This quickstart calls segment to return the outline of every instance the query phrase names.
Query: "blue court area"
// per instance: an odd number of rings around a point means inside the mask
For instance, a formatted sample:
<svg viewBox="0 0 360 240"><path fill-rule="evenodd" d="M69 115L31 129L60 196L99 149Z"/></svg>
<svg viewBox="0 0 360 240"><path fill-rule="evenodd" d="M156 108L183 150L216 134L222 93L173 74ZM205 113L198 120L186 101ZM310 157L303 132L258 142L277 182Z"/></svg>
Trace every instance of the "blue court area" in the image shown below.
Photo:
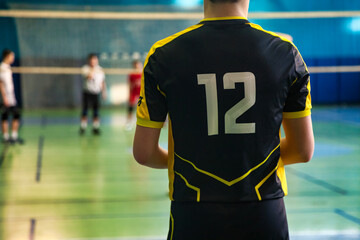
<svg viewBox="0 0 360 240"><path fill-rule="evenodd" d="M25 239L42 240L104 240L165 239L167 233L169 218L168 182L167 171L152 170L139 166L134 160L131 153L133 131L124 131L125 113L122 109L104 109L103 114L102 135L98 137L92 136L89 130L84 137L78 136L78 111L67 110L26 112L22 132L27 141L25 146L1 146L0 177L0 239L13 240ZM315 107L313 113L316 147L314 158L310 163L291 166L286 169L290 195L285 198L292 240L341 240L360 239L360 106L345 107ZM167 129L164 128L161 137L161 144L167 146Z"/></svg>

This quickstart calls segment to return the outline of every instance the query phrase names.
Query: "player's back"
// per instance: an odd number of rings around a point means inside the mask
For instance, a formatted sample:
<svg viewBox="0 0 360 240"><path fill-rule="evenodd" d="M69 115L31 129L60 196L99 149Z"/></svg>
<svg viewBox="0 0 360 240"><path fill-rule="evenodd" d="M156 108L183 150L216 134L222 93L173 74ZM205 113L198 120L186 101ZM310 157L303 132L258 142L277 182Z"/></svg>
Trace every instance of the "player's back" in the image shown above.
<svg viewBox="0 0 360 240"><path fill-rule="evenodd" d="M287 190L284 170L280 159L280 138L279 133L284 111L290 117L299 114L308 115L307 103L308 97L308 74L304 63L296 48L289 42L263 30L244 19L232 19L230 20L206 20L176 35L155 44L144 70L144 95L151 121L162 121L164 112L168 110L171 122L169 152L172 157L170 164L170 178L171 198L175 201L233 202L256 201L283 197ZM166 105L157 107L150 89L153 83L164 98ZM303 89L304 94L292 102L290 92Z"/></svg>

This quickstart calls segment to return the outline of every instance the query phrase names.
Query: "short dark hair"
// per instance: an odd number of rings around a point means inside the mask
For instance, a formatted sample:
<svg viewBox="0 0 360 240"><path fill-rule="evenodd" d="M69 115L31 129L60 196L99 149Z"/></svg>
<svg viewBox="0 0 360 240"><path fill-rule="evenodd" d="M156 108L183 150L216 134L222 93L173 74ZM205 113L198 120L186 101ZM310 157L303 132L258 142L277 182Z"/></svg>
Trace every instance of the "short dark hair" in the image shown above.
<svg viewBox="0 0 360 240"><path fill-rule="evenodd" d="M90 53L87 58L88 61L91 60L91 59L96 57L97 58L98 58L97 54L94 53Z"/></svg>
<svg viewBox="0 0 360 240"><path fill-rule="evenodd" d="M15 53L9 49L4 49L2 53L2 60L3 60L9 56L10 54Z"/></svg>
<svg viewBox="0 0 360 240"><path fill-rule="evenodd" d="M209 0L213 3L235 3L239 1L240 0Z"/></svg>

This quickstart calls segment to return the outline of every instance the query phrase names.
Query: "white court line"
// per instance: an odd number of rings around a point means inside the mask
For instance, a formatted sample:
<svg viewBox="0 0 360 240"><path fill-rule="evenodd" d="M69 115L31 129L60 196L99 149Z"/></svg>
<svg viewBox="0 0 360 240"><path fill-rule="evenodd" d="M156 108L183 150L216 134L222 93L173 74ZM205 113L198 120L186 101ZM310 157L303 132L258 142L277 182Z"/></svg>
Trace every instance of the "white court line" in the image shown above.
<svg viewBox="0 0 360 240"><path fill-rule="evenodd" d="M91 12L87 11L60 11L38 10L0 10L0 17L29 18L70 19L91 19L114 20L198 20L203 18L203 13L199 12L193 13L169 12L107 12L95 11ZM310 12L249 12L249 19L295 19L318 18L337 18L360 17L360 11L314 11Z"/></svg>
<svg viewBox="0 0 360 240"><path fill-rule="evenodd" d="M13 72L20 74L38 74L59 75L63 74L66 75L78 75L82 73L82 68L60 67L13 67ZM322 67L309 67L309 71L314 74L317 73L349 73L360 72L360 66L326 66ZM104 68L105 73L108 75L128 75L133 69L121 68Z"/></svg>

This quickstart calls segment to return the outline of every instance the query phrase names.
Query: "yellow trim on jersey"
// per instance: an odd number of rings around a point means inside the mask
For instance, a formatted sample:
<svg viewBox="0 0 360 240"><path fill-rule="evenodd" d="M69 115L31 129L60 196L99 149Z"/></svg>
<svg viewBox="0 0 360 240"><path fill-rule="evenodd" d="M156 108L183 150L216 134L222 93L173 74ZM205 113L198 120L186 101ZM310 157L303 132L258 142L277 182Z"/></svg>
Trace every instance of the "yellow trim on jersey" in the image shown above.
<svg viewBox="0 0 360 240"><path fill-rule="evenodd" d="M165 97L166 97L166 95L160 88L158 84L157 87L157 88L160 93Z"/></svg>
<svg viewBox="0 0 360 240"><path fill-rule="evenodd" d="M308 110L310 110L312 107L312 103L311 96L310 91L311 93L311 87L310 82L309 80L307 87L309 93L306 100L306 105L305 109Z"/></svg>
<svg viewBox="0 0 360 240"><path fill-rule="evenodd" d="M174 40L178 37L189 32L197 29L203 26L203 24L197 24L186 29L169 37L166 38L155 43L150 50L146 59L144 63L144 70L149 62L149 58L155 53L156 49L160 48ZM140 95L142 98L142 102L138 108L137 109L137 117L141 119L145 119L150 120L150 115L148 110L145 92L145 74L142 74L141 83L141 88Z"/></svg>
<svg viewBox="0 0 360 240"><path fill-rule="evenodd" d="M174 239L173 238L174 230L174 218L171 212L170 211L171 225L171 231L170 240Z"/></svg>
<svg viewBox="0 0 360 240"><path fill-rule="evenodd" d="M280 180L283 191L285 196L288 195L288 189L286 175L285 171L285 167L281 158L280 156L278 166L279 166L277 170L277 175ZM279 139L281 139L281 128L279 131Z"/></svg>
<svg viewBox="0 0 360 240"><path fill-rule="evenodd" d="M174 171L174 141L172 131L172 123L170 118L169 116L168 133L168 157L169 155L168 164L168 168L169 186L169 196L171 201L174 201L173 192L174 194L174 180L175 176Z"/></svg>
<svg viewBox="0 0 360 240"><path fill-rule="evenodd" d="M285 118L300 118L308 116L311 114L310 110L312 107L311 103L310 84L310 80L307 87L309 91L309 93L306 100L306 106L304 111L295 113L284 113L283 116ZM264 30L262 27L256 24L250 23L248 23L251 27L269 34L273 36L278 37L284 41L292 44L298 52L303 62L307 72L309 72L308 69L308 68L301 54L298 50L294 43L284 37L277 34L276 33ZM292 84L292 85L295 84L298 79L296 79Z"/></svg>
<svg viewBox="0 0 360 240"><path fill-rule="evenodd" d="M285 168L282 160L280 157L277 171L277 175L280 180L283 191L285 196L288 195L288 189L286 176L285 172Z"/></svg>
<svg viewBox="0 0 360 240"><path fill-rule="evenodd" d="M262 201L261 195L260 194L259 189L270 177L278 168L278 165L277 165L274 170L271 171L260 183L255 186L255 190L258 197L259 201Z"/></svg>
<svg viewBox="0 0 360 240"><path fill-rule="evenodd" d="M139 102L139 104L137 108L137 117L139 120L139 118L151 120L150 119L148 108L145 99L145 85L144 74L142 74L141 81L141 85L140 96L141 102Z"/></svg>
<svg viewBox="0 0 360 240"><path fill-rule="evenodd" d="M165 122L158 122L145 119L139 118L138 116L137 121L137 125L144 127L159 129L163 127L164 123Z"/></svg>
<svg viewBox="0 0 360 240"><path fill-rule="evenodd" d="M311 115L311 109L309 109L307 110L295 112L283 112L283 118L290 119L292 119L303 118Z"/></svg>
<svg viewBox="0 0 360 240"><path fill-rule="evenodd" d="M240 177L231 181L228 181L213 174L204 170L200 169L194 164L190 161L183 158L176 153L175 154L176 156L185 162L186 162L192 165L195 170L217 180L230 187L231 186L235 184L236 184L244 179L261 166L266 163L269 158L280 146L280 144L275 148L274 148L264 161L259 164L251 169L246 173Z"/></svg>
<svg viewBox="0 0 360 240"><path fill-rule="evenodd" d="M247 20L247 18L238 16L233 16L231 17L226 17L210 18L206 18L202 20L201 20L200 24L201 23L205 21L210 21L225 20L239 20L237 19L243 20Z"/></svg>
<svg viewBox="0 0 360 240"><path fill-rule="evenodd" d="M190 187L188 188L192 189L197 192L197 202L200 202L200 188L198 188L190 184L189 183L185 177L179 173L175 171L175 173L181 177L184 181L187 187Z"/></svg>
<svg viewBox="0 0 360 240"><path fill-rule="evenodd" d="M286 38L277 34L273 32L264 30L261 26L253 23L248 23L252 28L262 31L276 37L278 37L284 41L287 42L291 43L295 48L297 50L298 50L294 43ZM308 70L307 66L305 62L306 61L304 61L302 56L299 51L298 51L301 58L303 62L307 72Z"/></svg>

